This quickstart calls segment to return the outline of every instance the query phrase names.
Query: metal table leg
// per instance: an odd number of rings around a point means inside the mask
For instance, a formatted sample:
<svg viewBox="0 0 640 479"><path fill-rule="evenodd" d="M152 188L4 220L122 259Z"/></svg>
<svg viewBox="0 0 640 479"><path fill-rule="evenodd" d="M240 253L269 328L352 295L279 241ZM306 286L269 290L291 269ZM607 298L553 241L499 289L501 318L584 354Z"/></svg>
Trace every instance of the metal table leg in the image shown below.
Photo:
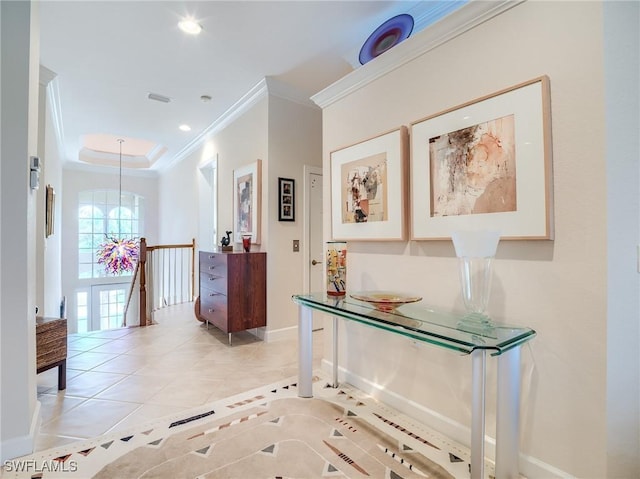
<svg viewBox="0 0 640 479"><path fill-rule="evenodd" d="M298 327L299 343L299 361L298 384L298 397L309 398L313 396L312 387L313 348L312 323L312 309L305 306L299 305L299 323Z"/></svg>
<svg viewBox="0 0 640 479"><path fill-rule="evenodd" d="M498 362L496 428L496 477L500 479L510 479L519 477L519 433L520 393L520 347L517 347L498 356Z"/></svg>
<svg viewBox="0 0 640 479"><path fill-rule="evenodd" d="M484 468L485 450L484 446L485 432L485 405L486 373L486 350L473 350L472 355L472 405L471 438L471 479L484 479Z"/></svg>

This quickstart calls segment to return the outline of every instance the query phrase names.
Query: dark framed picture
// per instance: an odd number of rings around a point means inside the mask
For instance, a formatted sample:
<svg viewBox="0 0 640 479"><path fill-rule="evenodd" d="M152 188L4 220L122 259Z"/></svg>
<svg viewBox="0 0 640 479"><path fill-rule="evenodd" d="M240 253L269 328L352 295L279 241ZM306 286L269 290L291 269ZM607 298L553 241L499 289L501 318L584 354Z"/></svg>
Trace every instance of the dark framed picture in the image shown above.
<svg viewBox="0 0 640 479"><path fill-rule="evenodd" d="M278 178L279 185L278 189L279 199L279 215L278 217L279 221L295 221L295 180L287 178Z"/></svg>

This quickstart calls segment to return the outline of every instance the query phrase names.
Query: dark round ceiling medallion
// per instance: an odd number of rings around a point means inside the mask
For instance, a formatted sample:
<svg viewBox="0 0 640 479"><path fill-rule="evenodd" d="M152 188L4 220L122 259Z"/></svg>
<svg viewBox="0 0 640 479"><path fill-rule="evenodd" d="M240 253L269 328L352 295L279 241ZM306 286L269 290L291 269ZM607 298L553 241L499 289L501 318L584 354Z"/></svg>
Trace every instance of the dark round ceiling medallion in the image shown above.
<svg viewBox="0 0 640 479"><path fill-rule="evenodd" d="M386 21L375 30L368 38L363 45L360 51L359 58L360 64L364 64L383 53L404 40L410 36L414 25L414 21L412 16L408 14L400 14Z"/></svg>

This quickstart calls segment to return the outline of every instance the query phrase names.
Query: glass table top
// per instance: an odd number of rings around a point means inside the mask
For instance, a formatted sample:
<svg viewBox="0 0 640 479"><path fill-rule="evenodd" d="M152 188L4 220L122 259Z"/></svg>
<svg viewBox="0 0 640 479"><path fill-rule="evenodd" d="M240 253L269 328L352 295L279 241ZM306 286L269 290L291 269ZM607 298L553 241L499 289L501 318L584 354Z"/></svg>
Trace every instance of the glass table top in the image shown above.
<svg viewBox="0 0 640 479"><path fill-rule="evenodd" d="M294 295L292 298L295 303L336 316L406 336L413 339L468 354L478 349L485 349L492 355L499 355L530 340L536 335L535 331L527 327L515 326L494 322L487 324L475 322L465 313L454 313L435 310L421 302L400 305L390 310L379 309L370 302L352 298L349 293L343 296L329 296L324 293L312 293L307 295Z"/></svg>

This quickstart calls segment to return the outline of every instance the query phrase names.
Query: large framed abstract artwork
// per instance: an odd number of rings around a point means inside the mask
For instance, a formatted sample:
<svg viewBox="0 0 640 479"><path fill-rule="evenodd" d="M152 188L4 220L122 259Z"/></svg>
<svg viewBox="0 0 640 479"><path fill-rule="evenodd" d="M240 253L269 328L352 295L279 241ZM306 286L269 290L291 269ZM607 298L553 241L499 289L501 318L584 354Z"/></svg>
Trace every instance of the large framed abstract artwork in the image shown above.
<svg viewBox="0 0 640 479"><path fill-rule="evenodd" d="M453 231L482 229L499 231L502 239L553 239L552 194L552 158L549 78L543 76L411 123L411 238L415 240L448 239Z"/></svg>
<svg viewBox="0 0 640 479"><path fill-rule="evenodd" d="M236 243L242 243L242 236L251 234L251 243L260 244L261 199L261 159L250 164L234 170L234 189L233 196L234 218L234 239Z"/></svg>
<svg viewBox="0 0 640 479"><path fill-rule="evenodd" d="M406 185L408 145L408 130L405 126L356 144L331 152L330 156L331 174L331 200L332 236L333 240L406 240Z"/></svg>

